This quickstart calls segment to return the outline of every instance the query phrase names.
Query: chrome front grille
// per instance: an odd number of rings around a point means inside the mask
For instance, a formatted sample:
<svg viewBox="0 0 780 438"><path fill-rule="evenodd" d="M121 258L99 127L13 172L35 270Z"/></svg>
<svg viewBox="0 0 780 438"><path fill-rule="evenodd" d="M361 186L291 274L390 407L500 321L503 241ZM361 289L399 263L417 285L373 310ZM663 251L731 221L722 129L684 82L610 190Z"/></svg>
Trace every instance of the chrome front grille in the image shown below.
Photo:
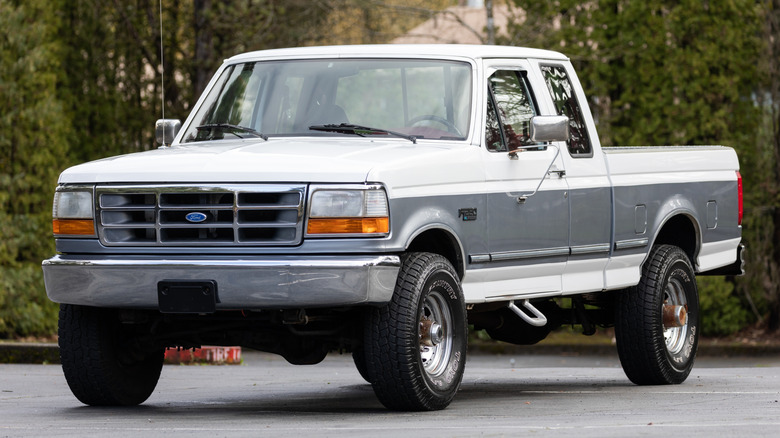
<svg viewBox="0 0 780 438"><path fill-rule="evenodd" d="M98 231L101 242L107 246L288 246L300 244L302 238L303 208L306 185L203 185L197 186L165 185L161 186L109 186L96 188L98 200Z"/></svg>

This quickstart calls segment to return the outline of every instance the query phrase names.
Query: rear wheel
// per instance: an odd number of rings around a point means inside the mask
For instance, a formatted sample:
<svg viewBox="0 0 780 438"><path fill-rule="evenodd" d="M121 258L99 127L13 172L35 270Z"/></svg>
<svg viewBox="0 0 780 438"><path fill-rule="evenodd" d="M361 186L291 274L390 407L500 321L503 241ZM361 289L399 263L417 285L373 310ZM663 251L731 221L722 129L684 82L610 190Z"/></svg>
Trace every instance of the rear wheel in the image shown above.
<svg viewBox="0 0 780 438"><path fill-rule="evenodd" d="M427 253L411 253L404 257L392 300L384 307L374 310L366 320L365 339L365 357L368 376L378 398L388 409L417 411L442 409L449 405L458 390L463 374L466 358L467 331L465 306L459 279L450 263L443 256Z"/></svg>
<svg viewBox="0 0 780 438"><path fill-rule="evenodd" d="M63 304L60 306L59 323L59 343L62 366L69 387L78 400L88 405L102 406L135 405L142 403L151 395L159 379L164 359L164 349L145 349L134 341L137 337L132 333L131 326L122 325L115 310Z"/></svg>
<svg viewBox="0 0 780 438"><path fill-rule="evenodd" d="M616 319L616 341L621 364L628 378L633 382L641 385L678 384L686 380L693 366L698 344L699 305L697 287L692 266L686 254L678 246L660 245L654 248L643 268L642 277L638 285L619 295Z"/></svg>
<svg viewBox="0 0 780 438"><path fill-rule="evenodd" d="M365 353L362 347L357 347L352 353L352 357L356 368L360 375L365 381L370 383L370 379L368 373L366 362Z"/></svg>

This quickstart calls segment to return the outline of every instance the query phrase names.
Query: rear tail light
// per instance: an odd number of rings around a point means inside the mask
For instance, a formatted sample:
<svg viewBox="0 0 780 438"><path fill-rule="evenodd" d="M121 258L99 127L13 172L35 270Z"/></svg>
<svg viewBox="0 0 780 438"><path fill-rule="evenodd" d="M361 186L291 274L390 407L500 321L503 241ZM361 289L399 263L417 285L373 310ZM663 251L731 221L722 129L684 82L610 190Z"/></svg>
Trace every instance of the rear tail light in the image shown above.
<svg viewBox="0 0 780 438"><path fill-rule="evenodd" d="M738 193L738 225L742 225L743 217L743 188L742 177L739 171L736 172L737 175Z"/></svg>

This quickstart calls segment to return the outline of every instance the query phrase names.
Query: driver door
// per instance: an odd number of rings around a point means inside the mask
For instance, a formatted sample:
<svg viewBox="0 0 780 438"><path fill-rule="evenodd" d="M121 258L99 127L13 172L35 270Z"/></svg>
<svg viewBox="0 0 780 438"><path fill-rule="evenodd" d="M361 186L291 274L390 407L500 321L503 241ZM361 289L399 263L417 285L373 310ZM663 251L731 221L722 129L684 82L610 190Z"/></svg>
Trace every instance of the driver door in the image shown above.
<svg viewBox="0 0 780 438"><path fill-rule="evenodd" d="M484 151L487 186L489 266L487 270L485 297L487 301L530 295L554 295L562 291L562 277L569 255L569 209L568 188L563 169L563 161L557 145L531 144L529 135L531 118L542 113L533 93L533 79L526 65L497 65L487 70L486 113ZM525 148L513 155L509 152L519 147Z"/></svg>

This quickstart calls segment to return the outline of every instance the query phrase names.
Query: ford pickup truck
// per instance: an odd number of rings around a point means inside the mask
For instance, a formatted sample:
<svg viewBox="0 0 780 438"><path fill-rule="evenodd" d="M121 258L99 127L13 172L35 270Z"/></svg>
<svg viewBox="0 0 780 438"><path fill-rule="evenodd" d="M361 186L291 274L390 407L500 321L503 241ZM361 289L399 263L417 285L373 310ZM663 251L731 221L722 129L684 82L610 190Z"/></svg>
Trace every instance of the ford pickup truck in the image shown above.
<svg viewBox="0 0 780 438"><path fill-rule="evenodd" d="M521 345L535 344L561 325L577 325L586 336L600 327L614 327L620 361L629 380L641 385L682 383L695 361L701 317L695 275L741 274L742 194L736 151L723 146L601 147L586 97L568 58L558 52L512 47L427 45L382 45L280 49L241 54L225 60L185 121L162 119L155 127L160 148L78 165L62 172L54 197L53 226L57 255L42 262L48 297L60 304L59 341L63 371L74 396L87 405L134 405L146 401L158 383L166 348L196 348L203 345L237 345L281 355L292 364L317 364L330 352L351 353L357 369L387 408L397 410L433 410L446 408L458 391L466 362L468 330L483 330L493 339Z"/></svg>

